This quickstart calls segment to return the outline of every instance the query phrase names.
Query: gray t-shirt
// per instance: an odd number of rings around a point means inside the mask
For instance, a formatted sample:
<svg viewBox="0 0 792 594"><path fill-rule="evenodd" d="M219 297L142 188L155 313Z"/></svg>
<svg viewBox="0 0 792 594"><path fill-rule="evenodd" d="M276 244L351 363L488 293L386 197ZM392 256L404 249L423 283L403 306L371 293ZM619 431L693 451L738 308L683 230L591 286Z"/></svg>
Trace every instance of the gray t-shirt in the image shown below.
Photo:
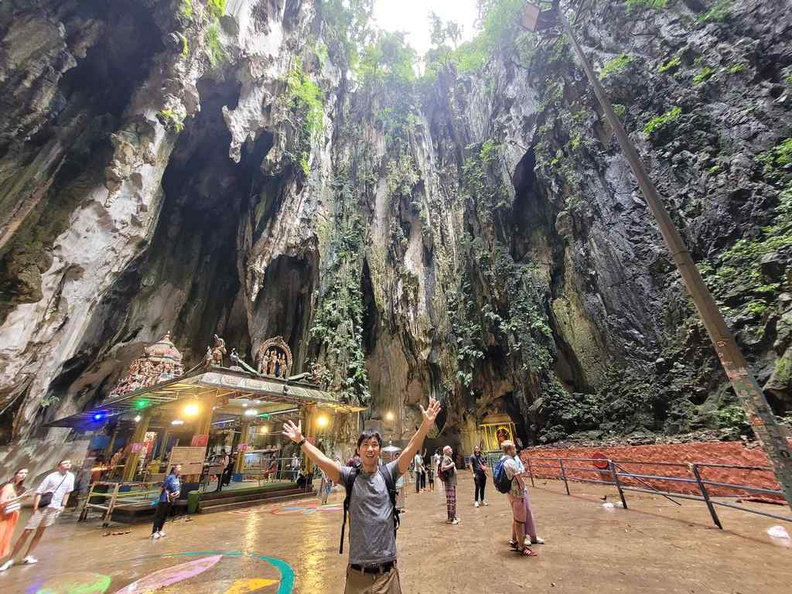
<svg viewBox="0 0 792 594"><path fill-rule="evenodd" d="M396 560L397 554L393 520L393 508L388 493L384 477L377 471L369 476L361 469L353 485L349 511L349 562L353 564L379 564ZM387 464L386 468L392 475L395 482L401 476L397 460ZM340 469L343 484L354 469L343 465Z"/></svg>

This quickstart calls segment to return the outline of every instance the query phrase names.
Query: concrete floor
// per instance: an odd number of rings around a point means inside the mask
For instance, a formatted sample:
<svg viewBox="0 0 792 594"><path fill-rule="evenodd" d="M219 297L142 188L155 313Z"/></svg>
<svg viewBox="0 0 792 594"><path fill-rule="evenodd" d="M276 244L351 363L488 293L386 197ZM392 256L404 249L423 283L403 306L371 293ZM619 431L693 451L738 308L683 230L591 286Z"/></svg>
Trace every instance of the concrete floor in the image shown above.
<svg viewBox="0 0 792 594"><path fill-rule="evenodd" d="M571 484L572 498L561 493L564 486L554 481L539 481L531 493L540 534L548 544L536 547L538 558L520 558L508 548L510 513L505 496L490 492L490 506L475 509L472 504L473 482L464 474L458 489L460 526L446 526L444 499L440 493L407 494L407 508L398 537L403 592L412 594L533 592L564 593L789 593L792 582L792 549L776 544L766 534L768 527L783 523L726 509L720 513L726 531L713 528L704 504L682 500L682 508L654 495L628 494L629 510L603 508L600 497L606 493L609 501L619 501L614 489L592 485ZM342 592L346 559L337 554L341 517L341 493L332 495L331 505L317 509L315 499L217 513L167 523L168 537L153 542L148 539L148 525L118 526L110 530L130 533L109 535L94 522L78 524L67 519L50 531L38 551L39 565L14 567L0 577L0 591L4 594L125 594L155 591L159 594L243 594L247 592L321 594ZM785 513L780 506L762 506L776 513ZM137 580L148 581L127 588Z"/></svg>

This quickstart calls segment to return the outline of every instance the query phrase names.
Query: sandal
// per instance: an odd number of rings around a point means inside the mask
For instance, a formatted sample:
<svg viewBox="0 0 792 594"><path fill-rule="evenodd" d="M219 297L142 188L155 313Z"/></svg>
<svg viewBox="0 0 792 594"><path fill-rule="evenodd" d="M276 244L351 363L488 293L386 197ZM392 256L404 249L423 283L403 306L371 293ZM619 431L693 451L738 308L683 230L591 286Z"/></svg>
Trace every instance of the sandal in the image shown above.
<svg viewBox="0 0 792 594"><path fill-rule="evenodd" d="M510 540L509 542L509 546L516 551L517 550L519 550L517 542L513 540Z"/></svg>
<svg viewBox="0 0 792 594"><path fill-rule="evenodd" d="M537 557L538 557L538 554L528 547L526 546L521 549L518 549L518 551L522 556Z"/></svg>

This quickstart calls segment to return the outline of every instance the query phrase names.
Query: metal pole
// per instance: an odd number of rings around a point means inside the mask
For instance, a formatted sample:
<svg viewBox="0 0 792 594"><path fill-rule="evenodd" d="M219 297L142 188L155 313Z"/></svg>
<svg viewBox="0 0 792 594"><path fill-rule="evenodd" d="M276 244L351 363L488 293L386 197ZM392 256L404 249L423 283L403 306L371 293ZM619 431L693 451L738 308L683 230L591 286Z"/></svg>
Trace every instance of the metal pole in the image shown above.
<svg viewBox="0 0 792 594"><path fill-rule="evenodd" d="M532 487L535 487L534 478L532 469L531 460L532 459L528 458L528 469L531 481Z"/></svg>
<svg viewBox="0 0 792 594"><path fill-rule="evenodd" d="M690 462L689 467L693 473L712 518L713 521L718 528L722 530L723 528L715 509L710 499L706 486L703 482L700 475L697 464Z"/></svg>
<svg viewBox="0 0 792 594"><path fill-rule="evenodd" d="M616 486L620 496L622 504L624 509L628 509L626 499L619 480L616 467L612 460L608 460L609 467L611 472L613 476L615 486Z"/></svg>
<svg viewBox="0 0 792 594"><path fill-rule="evenodd" d="M632 144L574 34L572 28L563 11L559 7L557 15L592 86L595 95L617 137L619 143L657 222L661 234L682 277L688 292L693 300L728 378L748 417L753 430L772 465L777 479L788 505L792 510L792 455L786 439L769 406L762 390L750 372L747 364L715 301L703 280L682 238L661 201L637 151Z"/></svg>
<svg viewBox="0 0 792 594"><path fill-rule="evenodd" d="M570 491L569 489L563 461L563 459L559 459L559 460L561 475L565 485L566 494L570 496Z"/></svg>

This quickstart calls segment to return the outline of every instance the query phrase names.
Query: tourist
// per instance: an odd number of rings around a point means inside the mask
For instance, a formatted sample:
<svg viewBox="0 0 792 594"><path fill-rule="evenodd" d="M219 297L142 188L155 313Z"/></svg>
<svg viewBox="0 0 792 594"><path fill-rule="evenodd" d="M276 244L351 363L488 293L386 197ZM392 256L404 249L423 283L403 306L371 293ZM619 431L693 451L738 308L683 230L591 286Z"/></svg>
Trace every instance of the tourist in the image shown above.
<svg viewBox="0 0 792 594"><path fill-rule="evenodd" d="M426 471L425 469L422 455L420 453L416 453L413 462L415 471L416 481L416 493L425 491L426 487Z"/></svg>
<svg viewBox="0 0 792 594"><path fill-rule="evenodd" d="M232 454L228 456L228 462L226 465L222 478L223 486L225 487L229 486L232 480L237 459L238 453L236 454Z"/></svg>
<svg viewBox="0 0 792 594"><path fill-rule="evenodd" d="M33 493L24 487L24 482L28 474L28 470L24 468L16 471L11 480L0 486L0 559L5 558L10 553L12 536L20 515L21 500ZM5 571L14 563L9 559L0 567L0 571Z"/></svg>
<svg viewBox="0 0 792 594"><path fill-rule="evenodd" d="M527 546L526 539L530 539L530 544L544 544L543 538L538 538L527 488L522 476L526 470L517 454L515 444L508 439L500 443L504 456L501 458L506 475L511 481L511 488L508 494L513 516L511 540L509 542L510 546L525 556L538 556L535 552Z"/></svg>
<svg viewBox="0 0 792 594"><path fill-rule="evenodd" d="M456 464L454 463L452 455L453 451L450 446L446 446L442 449L444 455L439 464L439 470L438 475L443 481L445 490L447 510L447 524L457 525L459 522L456 512L456 491L457 479Z"/></svg>
<svg viewBox="0 0 792 594"><path fill-rule="evenodd" d="M303 437L300 426L290 422L284 423L284 434L293 441L333 480L344 484L347 491L344 518L348 509L350 520L349 549L349 562L346 574L345 594L368 593L401 594L397 561L395 530L397 518L394 502L389 491L395 488L395 481L407 471L413 456L420 449L440 410L440 403L431 397L427 409L420 407L424 421L404 449L400 458L386 465L379 467L382 438L378 432L369 430L363 432L357 440L356 455L360 456L360 465L354 468L343 467L329 459Z"/></svg>
<svg viewBox="0 0 792 594"><path fill-rule="evenodd" d="M167 536L163 529L172 504L179 497L181 488L180 477L182 466L178 464L173 467L163 483L157 502L151 537L154 540Z"/></svg>
<svg viewBox="0 0 792 594"><path fill-rule="evenodd" d="M21 550L31 533L36 531L28 547L22 563L33 564L39 562L32 554L40 542L47 528L54 524L67 504L70 493L74 490L75 476L69 471L71 467L71 462L68 458L58 462L57 470L47 475L36 490L33 502L33 514L28 521L22 533L17 540L8 559L0 568L3 572L14 564L14 559Z"/></svg>
<svg viewBox="0 0 792 594"><path fill-rule="evenodd" d="M329 496L332 490L333 482L327 475L323 470L319 469L321 473L321 481L320 486L319 493L321 500L321 505L326 505Z"/></svg>
<svg viewBox="0 0 792 594"><path fill-rule="evenodd" d="M474 498L474 507L478 508L482 504L486 506L489 504L485 498L485 490L487 478L486 472L487 468L486 458L481 454L481 449L478 445L474 447L473 453L470 458L470 467L473 474L475 487Z"/></svg>
<svg viewBox="0 0 792 594"><path fill-rule="evenodd" d="M292 472L294 482L297 481L301 467L300 459L297 453L295 452L292 457L290 464L290 468Z"/></svg>
<svg viewBox="0 0 792 594"><path fill-rule="evenodd" d="M216 466L222 466L222 472L216 475L217 479L217 485L216 492L221 492L224 484L224 475L226 471L230 464L231 459L229 453L224 450L219 460L216 461Z"/></svg>
<svg viewBox="0 0 792 594"><path fill-rule="evenodd" d="M424 466L426 470L428 482L428 487L430 492L434 492L434 482L435 468L432 461L432 458L427 456L426 457L426 453L423 458Z"/></svg>

